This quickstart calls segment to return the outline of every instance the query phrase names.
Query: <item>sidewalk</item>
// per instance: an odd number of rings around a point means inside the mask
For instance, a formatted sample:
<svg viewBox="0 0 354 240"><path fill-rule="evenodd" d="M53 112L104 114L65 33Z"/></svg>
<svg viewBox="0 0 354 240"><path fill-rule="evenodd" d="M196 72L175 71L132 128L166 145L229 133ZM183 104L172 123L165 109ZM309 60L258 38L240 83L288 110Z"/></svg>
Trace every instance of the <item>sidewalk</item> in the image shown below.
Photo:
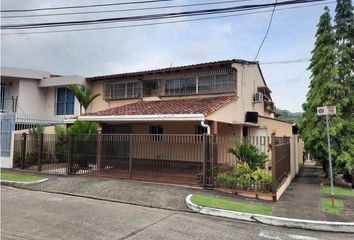
<svg viewBox="0 0 354 240"><path fill-rule="evenodd" d="M342 196L336 196L336 199L341 199L344 203L344 207L339 214L331 214L322 212L321 203L322 193L320 192L321 182L320 176L321 170L317 167L311 164L305 164L297 177L293 181L279 200L273 207L273 216L297 218L302 219L313 220L347 222L354 222L354 198Z"/></svg>

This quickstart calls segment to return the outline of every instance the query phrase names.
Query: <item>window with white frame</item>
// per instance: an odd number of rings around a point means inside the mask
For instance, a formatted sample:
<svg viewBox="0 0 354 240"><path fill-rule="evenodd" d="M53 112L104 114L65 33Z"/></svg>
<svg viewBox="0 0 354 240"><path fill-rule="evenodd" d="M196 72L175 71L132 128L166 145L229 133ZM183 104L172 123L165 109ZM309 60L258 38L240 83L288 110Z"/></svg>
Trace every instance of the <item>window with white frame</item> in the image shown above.
<svg viewBox="0 0 354 240"><path fill-rule="evenodd" d="M111 99L121 99L138 98L141 96L141 92L140 83L138 82L130 82L126 83L113 83L106 85L106 94L106 98Z"/></svg>
<svg viewBox="0 0 354 240"><path fill-rule="evenodd" d="M165 95L179 95L198 94L215 93L230 92L235 90L235 81L232 73L225 74L219 74L215 75L201 76L189 78L176 79L166 80L165 83Z"/></svg>
<svg viewBox="0 0 354 240"><path fill-rule="evenodd" d="M57 88L56 97L56 115L73 115L74 113L74 107L75 97L73 93L66 87L60 87L62 88Z"/></svg>

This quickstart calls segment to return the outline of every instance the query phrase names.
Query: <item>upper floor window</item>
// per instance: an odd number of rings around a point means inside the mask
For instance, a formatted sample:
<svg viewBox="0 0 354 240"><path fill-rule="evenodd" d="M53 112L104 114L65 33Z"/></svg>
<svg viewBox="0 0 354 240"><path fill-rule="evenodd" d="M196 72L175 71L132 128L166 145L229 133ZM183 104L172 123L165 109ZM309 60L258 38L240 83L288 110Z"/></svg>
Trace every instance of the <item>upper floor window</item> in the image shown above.
<svg viewBox="0 0 354 240"><path fill-rule="evenodd" d="M106 89L105 90L106 94L106 98L111 99L124 99L135 98L139 98L141 95L140 83L138 82L130 82L126 83L113 83L106 85Z"/></svg>
<svg viewBox="0 0 354 240"><path fill-rule="evenodd" d="M204 76L189 78L166 80L165 85L165 95L182 95L195 94L216 93L229 92L234 91L235 87L235 81L232 74L223 74Z"/></svg>
<svg viewBox="0 0 354 240"><path fill-rule="evenodd" d="M196 92L196 79L194 76L193 78L177 79L170 80L166 80L165 90L165 94L168 95L176 95L191 94L195 94Z"/></svg>
<svg viewBox="0 0 354 240"><path fill-rule="evenodd" d="M68 88L64 87L60 88L57 88L56 105L56 115L73 115L74 113L74 105L75 99L74 95Z"/></svg>
<svg viewBox="0 0 354 240"><path fill-rule="evenodd" d="M219 74L221 75L217 75L203 76L198 78L198 93L214 93L225 92L234 90L235 86L235 82L232 74Z"/></svg>

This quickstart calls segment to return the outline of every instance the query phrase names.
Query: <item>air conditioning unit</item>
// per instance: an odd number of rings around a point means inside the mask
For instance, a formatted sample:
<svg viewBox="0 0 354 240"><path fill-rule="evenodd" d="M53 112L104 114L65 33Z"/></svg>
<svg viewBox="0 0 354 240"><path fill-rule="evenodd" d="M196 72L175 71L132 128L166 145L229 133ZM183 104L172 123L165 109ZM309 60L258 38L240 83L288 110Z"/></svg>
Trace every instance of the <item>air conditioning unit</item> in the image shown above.
<svg viewBox="0 0 354 240"><path fill-rule="evenodd" d="M254 101L257 102L263 102L263 93L259 92L256 92L255 96L254 97Z"/></svg>

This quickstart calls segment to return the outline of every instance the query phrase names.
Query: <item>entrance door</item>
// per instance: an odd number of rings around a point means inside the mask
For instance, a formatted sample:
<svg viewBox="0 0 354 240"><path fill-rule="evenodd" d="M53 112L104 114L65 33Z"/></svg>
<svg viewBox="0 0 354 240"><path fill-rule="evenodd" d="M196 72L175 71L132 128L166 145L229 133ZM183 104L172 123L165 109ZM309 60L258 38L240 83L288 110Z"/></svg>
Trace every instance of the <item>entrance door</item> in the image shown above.
<svg viewBox="0 0 354 240"><path fill-rule="evenodd" d="M106 168L112 170L125 171L129 171L129 135L131 132L131 125L107 125L103 127L102 131L104 135L103 140L103 154L104 156L102 165Z"/></svg>
<svg viewBox="0 0 354 240"><path fill-rule="evenodd" d="M253 139L254 143L253 144L257 147L259 151L266 153L267 151L267 128L250 128L250 135Z"/></svg>

